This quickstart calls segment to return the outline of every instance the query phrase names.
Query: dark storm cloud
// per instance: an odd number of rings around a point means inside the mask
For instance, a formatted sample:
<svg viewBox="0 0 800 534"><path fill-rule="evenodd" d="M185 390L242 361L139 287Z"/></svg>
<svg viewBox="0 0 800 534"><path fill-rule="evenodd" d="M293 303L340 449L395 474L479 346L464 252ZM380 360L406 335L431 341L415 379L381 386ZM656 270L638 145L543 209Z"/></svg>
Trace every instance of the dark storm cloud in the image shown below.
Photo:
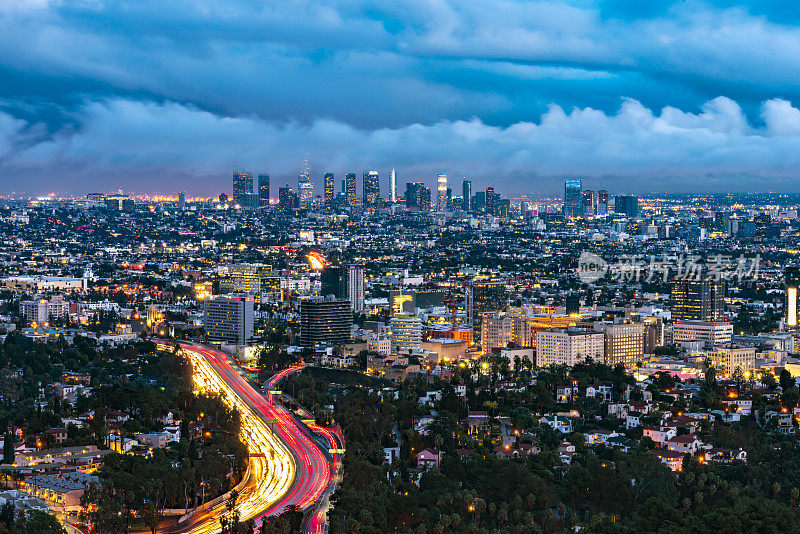
<svg viewBox="0 0 800 534"><path fill-rule="evenodd" d="M245 166L293 177L305 151L320 171L398 167L408 177L427 178L440 169L486 182L502 179L507 192L554 192L564 174L585 176L632 191L651 189L652 177L663 176L670 187L688 189L700 175L709 188L746 188L755 175L769 187L790 188L797 171L797 110L789 103L800 99L800 8L780 2L550 1L399 1L390 3L303 1L263 3L237 1L109 2L98 0L63 2L0 0L0 184L6 190L44 192L63 185L65 175L75 187L93 189L112 180L122 186L134 180L142 189L173 186L210 194L226 187L231 168Z"/></svg>

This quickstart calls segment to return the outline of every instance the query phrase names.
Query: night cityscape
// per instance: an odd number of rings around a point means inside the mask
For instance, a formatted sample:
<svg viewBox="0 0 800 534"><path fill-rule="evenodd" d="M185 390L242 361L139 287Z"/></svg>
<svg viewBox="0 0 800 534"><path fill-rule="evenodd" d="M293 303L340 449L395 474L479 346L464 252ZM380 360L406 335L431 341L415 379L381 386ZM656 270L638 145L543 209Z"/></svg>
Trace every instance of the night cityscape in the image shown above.
<svg viewBox="0 0 800 534"><path fill-rule="evenodd" d="M800 533L800 107L800 8L773 2L591 0L361 3L293 1L270 6L247 1L178 3L0 1L0 511L0 534L341 534Z"/></svg>

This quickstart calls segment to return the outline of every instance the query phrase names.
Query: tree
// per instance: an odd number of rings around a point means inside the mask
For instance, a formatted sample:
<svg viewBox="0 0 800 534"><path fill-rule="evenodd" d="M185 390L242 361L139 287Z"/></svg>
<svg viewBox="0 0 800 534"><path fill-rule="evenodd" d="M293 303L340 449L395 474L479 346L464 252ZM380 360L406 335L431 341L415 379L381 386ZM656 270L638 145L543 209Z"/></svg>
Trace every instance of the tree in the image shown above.
<svg viewBox="0 0 800 534"><path fill-rule="evenodd" d="M779 376L779 383L781 387L784 391L794 386L795 386L795 380L787 369L783 369Z"/></svg>
<svg viewBox="0 0 800 534"><path fill-rule="evenodd" d="M3 459L3 464L13 464L15 460L14 434L9 433L4 436Z"/></svg>

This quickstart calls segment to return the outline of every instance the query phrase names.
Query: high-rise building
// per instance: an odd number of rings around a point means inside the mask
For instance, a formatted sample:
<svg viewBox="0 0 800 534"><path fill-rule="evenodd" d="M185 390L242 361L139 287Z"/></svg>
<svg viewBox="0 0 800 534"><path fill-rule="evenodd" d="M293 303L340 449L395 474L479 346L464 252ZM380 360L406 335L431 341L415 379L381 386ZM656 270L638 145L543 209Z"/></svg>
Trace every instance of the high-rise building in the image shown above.
<svg viewBox="0 0 800 534"><path fill-rule="evenodd" d="M364 206L377 206L380 196L380 188L379 175L377 171L365 171L363 174L363 202Z"/></svg>
<svg viewBox="0 0 800 534"><path fill-rule="evenodd" d="M644 358L644 323L625 323L595 323L594 331L603 333L605 337L605 345L604 352L606 365L613 366L621 364L630 369Z"/></svg>
<svg viewBox="0 0 800 534"><path fill-rule="evenodd" d="M563 211L565 217L579 217L583 214L582 187L582 181L579 179L569 179L565 181L564 206Z"/></svg>
<svg viewBox="0 0 800 534"><path fill-rule="evenodd" d="M321 290L320 294L324 297L331 295L340 300L348 300L351 304L352 310L358 312L362 312L364 308L364 265L356 264L350 265L333 265L325 267L321 274Z"/></svg>
<svg viewBox="0 0 800 534"><path fill-rule="evenodd" d="M725 281L710 279L696 280L690 277L675 278L671 283L670 303L671 317L673 321L721 321L724 317Z"/></svg>
<svg viewBox="0 0 800 534"><path fill-rule="evenodd" d="M242 171L233 171L233 185L232 189L234 202L241 205L246 205L246 200L245 195L253 194L253 177L251 173L242 170Z"/></svg>
<svg viewBox="0 0 800 534"><path fill-rule="evenodd" d="M334 173L324 173L324 202L326 207L330 207L332 205L334 197Z"/></svg>
<svg viewBox="0 0 800 534"><path fill-rule="evenodd" d="M594 191L590 190L585 190L582 194L582 203L583 213L587 215L595 214L595 200Z"/></svg>
<svg viewBox="0 0 800 534"><path fill-rule="evenodd" d="M614 212L625 215L632 218L638 217L639 209L638 197L629 195L620 195L615 197L615 207Z"/></svg>
<svg viewBox="0 0 800 534"><path fill-rule="evenodd" d="M352 264L347 266L347 292L349 302L350 300L352 311L360 313L364 311L364 266L359 264Z"/></svg>
<svg viewBox="0 0 800 534"><path fill-rule="evenodd" d="M310 168L307 160L305 160L303 168L298 177L298 191L300 207L307 209L313 197L313 183L311 180Z"/></svg>
<svg viewBox="0 0 800 534"><path fill-rule="evenodd" d="M701 341L709 343L718 344L730 343L734 332L732 323L725 321L676 321L672 328L672 341L676 343L684 341Z"/></svg>
<svg viewBox="0 0 800 534"><path fill-rule="evenodd" d="M461 207L463 211L472 211L472 184L470 180L462 180L462 207Z"/></svg>
<svg viewBox="0 0 800 534"><path fill-rule="evenodd" d="M181 212L185 209L186 199L185 192L181 191L178 196L178 208Z"/></svg>
<svg viewBox="0 0 800 534"><path fill-rule="evenodd" d="M258 174L258 189L259 205L263 207L268 207L270 200L270 174Z"/></svg>
<svg viewBox="0 0 800 534"><path fill-rule="evenodd" d="M279 197L279 201L278 205L280 209L285 210L291 210L299 206L299 198L287 183L286 186L278 189Z"/></svg>
<svg viewBox="0 0 800 534"><path fill-rule="evenodd" d="M447 207L447 173L439 173L437 176L437 195L436 212L442 212L446 211Z"/></svg>
<svg viewBox="0 0 800 534"><path fill-rule="evenodd" d="M106 208L110 211L133 213L135 210L134 200L126 194L123 194L121 191L116 194L109 195L105 197Z"/></svg>
<svg viewBox="0 0 800 534"><path fill-rule="evenodd" d="M340 265L329 265L324 268L320 274L321 286L320 294L324 297L331 295L338 299L347 299L347 293L348 289L347 280L347 267Z"/></svg>
<svg viewBox="0 0 800 534"><path fill-rule="evenodd" d="M485 210L487 214L493 215L497 215L497 206L499 198L498 199L499 195L496 195L493 187L487 187L485 194Z"/></svg>
<svg viewBox="0 0 800 534"><path fill-rule="evenodd" d="M755 237L765 237L772 222L770 213L764 212L754 215L753 220L755 233Z"/></svg>
<svg viewBox="0 0 800 534"><path fill-rule="evenodd" d="M261 280L265 277L273 275L271 265L256 263L251 264L239 264L231 265L228 269L229 275L232 281L232 290L237 293L258 293L262 291Z"/></svg>
<svg viewBox="0 0 800 534"><path fill-rule="evenodd" d="M788 331L796 331L800 329L798 326L798 318L800 299L800 267L793 266L785 268L785 296L784 329Z"/></svg>
<svg viewBox="0 0 800 534"><path fill-rule="evenodd" d="M422 211L430 210L431 206L431 190L425 186L423 182L410 182L406 184L406 195L405 193L406 206L412 208L416 208Z"/></svg>
<svg viewBox="0 0 800 534"><path fill-rule="evenodd" d="M351 338L351 330L353 322L351 306L348 300L337 299L333 297L307 297L300 300L300 342L302 346L312 347L318 343L331 344L341 344L348 343Z"/></svg>
<svg viewBox="0 0 800 534"><path fill-rule="evenodd" d="M410 314L398 314L390 319L389 323L391 334L392 349L397 352L410 352L422 348L422 322L420 318Z"/></svg>
<svg viewBox="0 0 800 534"><path fill-rule="evenodd" d="M204 326L209 341L218 342L224 342L239 345L244 345L252 339L254 324L254 301L252 297L238 294L220 295L205 301Z"/></svg>
<svg viewBox="0 0 800 534"><path fill-rule="evenodd" d="M598 190L597 207L597 215L606 215L608 212L608 190Z"/></svg>
<svg viewBox="0 0 800 534"><path fill-rule="evenodd" d="M506 289L505 282L501 280L479 280L471 283L467 290L467 317L468 321L472 322L476 329L480 327L481 318L484 313L490 312L505 311L507 304Z"/></svg>
<svg viewBox="0 0 800 534"><path fill-rule="evenodd" d="M397 198L396 183L396 174L395 169L392 169L390 175L390 202L392 203L396 202Z"/></svg>
<svg viewBox="0 0 800 534"><path fill-rule="evenodd" d="M63 300L63 295L53 295L48 299L26 300L20 301L19 306L20 315L29 323L37 323L41 325L47 322L52 318L59 318L68 316L69 312L69 302Z"/></svg>
<svg viewBox="0 0 800 534"><path fill-rule="evenodd" d="M476 212L483 212L486 207L486 191L477 191L473 197L472 206L472 210Z"/></svg>
<svg viewBox="0 0 800 534"><path fill-rule="evenodd" d="M546 367L552 365L562 365L573 366L590 358L596 362L603 362L605 353L605 335L601 332L593 332L580 329L565 329L561 330L548 330L536 332L536 367Z"/></svg>
<svg viewBox="0 0 800 534"><path fill-rule="evenodd" d="M481 314L480 320L481 328L480 333L481 349L485 354L497 348L505 348L511 343L513 336L513 321L512 317L500 312L489 312Z"/></svg>
<svg viewBox="0 0 800 534"><path fill-rule="evenodd" d="M431 189L426 186L422 185L418 190L417 206L423 211L429 211L432 206L432 194Z"/></svg>
<svg viewBox="0 0 800 534"><path fill-rule="evenodd" d="M357 206L356 187L356 173L347 173L345 177L346 187L346 202L347 206Z"/></svg>

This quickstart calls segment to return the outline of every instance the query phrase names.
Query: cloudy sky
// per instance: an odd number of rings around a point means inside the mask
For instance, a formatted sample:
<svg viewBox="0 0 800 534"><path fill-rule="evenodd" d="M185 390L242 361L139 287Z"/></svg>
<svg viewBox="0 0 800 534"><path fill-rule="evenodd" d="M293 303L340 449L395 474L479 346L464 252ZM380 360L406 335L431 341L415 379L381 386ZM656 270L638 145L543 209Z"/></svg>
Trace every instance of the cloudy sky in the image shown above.
<svg viewBox="0 0 800 534"><path fill-rule="evenodd" d="M433 185L437 171L446 170L454 183L467 175L478 188L492 185L506 195L559 193L564 177L581 176L588 187L604 186L612 192L691 191L796 191L800 174L800 3L775 0L730 1L604 0L395 0L391 2L192 0L0 0L0 193L105 192L121 187L133 192L213 194L229 190L233 168L270 172L273 184L295 180L307 152L318 184L322 173L398 168L398 182L422 179Z"/></svg>

